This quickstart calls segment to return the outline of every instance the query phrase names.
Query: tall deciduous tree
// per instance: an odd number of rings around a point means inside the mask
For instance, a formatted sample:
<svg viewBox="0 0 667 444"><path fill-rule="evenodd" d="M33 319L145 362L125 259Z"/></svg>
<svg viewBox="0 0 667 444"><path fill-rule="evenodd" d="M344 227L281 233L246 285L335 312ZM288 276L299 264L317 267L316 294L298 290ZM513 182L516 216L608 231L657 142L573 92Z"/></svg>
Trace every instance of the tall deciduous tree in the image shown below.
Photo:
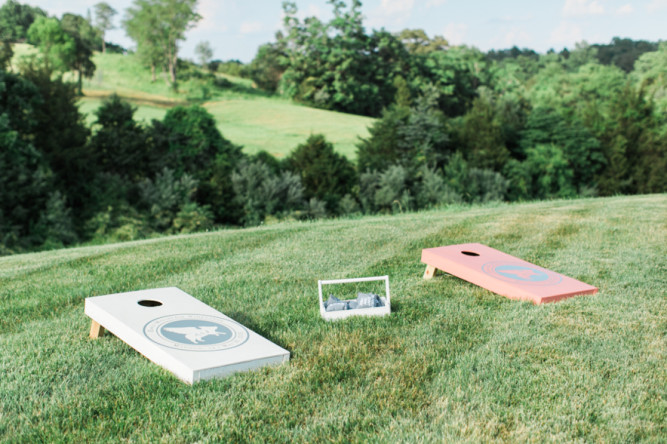
<svg viewBox="0 0 667 444"><path fill-rule="evenodd" d="M277 36L286 56L287 68L281 79L282 93L296 99L319 107L352 113L376 116L393 101L396 89L393 85L394 77L407 69L407 51L396 37L385 31L376 31L369 35L365 32L362 21L360 0L352 0L346 10L346 2L339 0L329 0L335 18L325 24L314 16L301 21L297 16L297 10L294 2L283 2L285 33Z"/></svg>
<svg viewBox="0 0 667 444"><path fill-rule="evenodd" d="M93 52L98 37L96 32L88 20L78 15L67 13L61 18L61 25L64 31L71 37L74 42L74 53L69 65L70 69L77 71L78 76L77 88L80 96L82 93L82 79L84 76L90 78L94 74L96 67L92 60Z"/></svg>
<svg viewBox="0 0 667 444"><path fill-rule="evenodd" d="M146 0L135 0L133 8L128 8L126 15L123 21L123 25L129 37L135 41L137 45L136 53L142 62L150 66L152 81L156 82L156 71L158 66L166 66L165 58L159 44L159 36L157 3Z"/></svg>
<svg viewBox="0 0 667 444"><path fill-rule="evenodd" d="M4 41L14 42L21 41L26 39L28 30L37 17L46 17L46 13L42 9L21 4L15 0L7 0L0 8L0 39Z"/></svg>
<svg viewBox="0 0 667 444"><path fill-rule="evenodd" d="M95 4L94 8L95 14L95 22L96 26L100 33L102 40L102 52L105 53L106 49L105 35L108 30L114 29L113 18L118 12L108 4L104 2L99 3Z"/></svg>
<svg viewBox="0 0 667 444"><path fill-rule="evenodd" d="M185 32L193 27L202 17L195 11L197 4L197 0L135 0L134 7L127 10L127 14L124 24L129 36L137 42L138 47L147 46L151 60L159 52L166 63L170 82L175 89L177 85L177 76L176 69L178 58L178 43L184 39Z"/></svg>
<svg viewBox="0 0 667 444"><path fill-rule="evenodd" d="M55 18L38 17L33 23L28 30L28 39L37 46L41 54L44 67L49 71L62 73L70 69L75 57L76 48L76 44L73 38L64 30L59 21Z"/></svg>
<svg viewBox="0 0 667 444"><path fill-rule="evenodd" d="M448 41L443 36L435 36L431 38L421 29L405 29L397 35L399 39L411 54L427 54L434 51L442 51L447 49L449 45Z"/></svg>
<svg viewBox="0 0 667 444"><path fill-rule="evenodd" d="M210 45L209 41L203 41L198 43L195 49L195 53L199 59L201 66L205 68L208 62L213 56L213 50Z"/></svg>

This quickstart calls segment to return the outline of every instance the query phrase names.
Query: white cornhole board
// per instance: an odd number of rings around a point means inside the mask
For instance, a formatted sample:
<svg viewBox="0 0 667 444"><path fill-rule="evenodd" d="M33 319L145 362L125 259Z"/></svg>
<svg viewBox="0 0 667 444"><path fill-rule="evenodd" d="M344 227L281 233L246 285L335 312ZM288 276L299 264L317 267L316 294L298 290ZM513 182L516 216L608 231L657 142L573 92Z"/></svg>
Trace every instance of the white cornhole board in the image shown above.
<svg viewBox="0 0 667 444"><path fill-rule="evenodd" d="M266 365L279 364L289 360L289 352L179 289L171 287L85 298L85 313L96 323L108 330L150 360L173 373L180 379L190 384L207 379L226 376L234 372L250 370Z"/></svg>
<svg viewBox="0 0 667 444"><path fill-rule="evenodd" d="M321 316L327 321L342 319L352 316L384 316L391 313L390 291L389 284L389 276L378 276L376 277L368 277L328 280L319 280L318 285L320 312ZM380 307L360 308L327 312L324 303L322 286L324 285L353 283L375 281L381 281L385 281L385 297L380 297L384 305Z"/></svg>

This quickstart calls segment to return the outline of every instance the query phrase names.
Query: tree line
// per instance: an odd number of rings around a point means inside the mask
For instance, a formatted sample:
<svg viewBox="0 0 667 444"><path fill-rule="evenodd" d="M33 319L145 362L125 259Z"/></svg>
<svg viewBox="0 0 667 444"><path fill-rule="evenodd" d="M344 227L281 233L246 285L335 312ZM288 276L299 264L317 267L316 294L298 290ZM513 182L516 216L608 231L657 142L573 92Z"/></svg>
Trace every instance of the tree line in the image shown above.
<svg viewBox="0 0 667 444"><path fill-rule="evenodd" d="M442 36L429 37L421 30L407 30L394 34L382 29L367 32L363 25L360 0L329 0L334 17L326 23L315 17L299 19L296 2L283 1L284 29L276 34L276 41L261 46L252 62L239 71L252 79L261 88L319 108L378 117L370 138L359 143L357 170L361 177L403 169L406 195L416 198L418 185L428 169L441 177L437 181L452 182L453 168L466 169L468 188L449 183L449 189L464 195L477 188L475 181L493 183L499 197L508 200L666 191L667 103L667 44L616 38L608 45L579 43L574 49L538 54L533 50L514 48L486 53L464 46L450 46Z"/></svg>
<svg viewBox="0 0 667 444"><path fill-rule="evenodd" d="M339 154L322 135L312 135L282 160L263 152L250 157L217 130L214 118L201 106L180 106L170 109L161 120L142 123L134 119L135 107L113 95L95 113L96 123L88 128L77 106L77 85L64 82L59 64L55 46L76 47L74 32L90 26L99 39L101 35L88 19L57 20L62 33L37 9L14 30L29 40L36 29L48 36L34 41L52 45L40 49L42 57L26 61L15 73L0 68L0 254L90 242L144 238L160 233L192 232L223 226L253 226L275 219L303 219L416 210L449 204L657 192L667 190L665 153L667 146L667 45L614 39L601 57L601 48L582 44L567 52L541 54L516 48L486 53L465 46L451 47L442 36L430 38L421 30L406 30L398 34L373 30L369 35L363 27L359 2L331 1L335 16L328 24L311 17L300 22L294 3L284 2L286 29L277 35L276 42L263 45L251 64L219 63L218 70L236 69L238 74L252 77L258 86L319 108L378 116L367 137L358 143L355 163ZM159 0L137 0L133 6L152 5ZM15 4L10 0L0 10L0 24L5 6ZM138 53L148 68L151 61Z"/></svg>

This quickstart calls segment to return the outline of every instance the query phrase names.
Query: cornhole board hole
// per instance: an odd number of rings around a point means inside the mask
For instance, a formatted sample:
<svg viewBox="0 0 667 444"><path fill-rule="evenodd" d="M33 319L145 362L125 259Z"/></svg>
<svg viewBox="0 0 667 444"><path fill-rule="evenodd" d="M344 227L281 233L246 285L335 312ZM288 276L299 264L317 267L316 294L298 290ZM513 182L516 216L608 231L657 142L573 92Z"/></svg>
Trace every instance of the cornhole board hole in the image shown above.
<svg viewBox="0 0 667 444"><path fill-rule="evenodd" d="M431 279L437 270L441 270L503 296L513 299L531 301L535 304L553 302L576 295L594 294L599 290L593 286L522 260L482 244L476 243L463 244L423 249L421 261L427 265L423 279Z"/></svg>
<svg viewBox="0 0 667 444"><path fill-rule="evenodd" d="M376 277L368 277L330 280L318 280L318 289L319 295L320 313L322 317L327 320L336 320L346 318L352 316L384 316L390 314L391 310L389 280L388 276L378 276ZM369 282L372 281L385 281L385 297L380 296L383 305L378 307L359 308L335 311L326 311L323 296L323 285L341 284L345 284L363 282Z"/></svg>
<svg viewBox="0 0 667 444"><path fill-rule="evenodd" d="M171 287L85 298L85 312L92 320L91 337L96 338L106 329L150 360L171 372L184 382L191 384L203 380L226 376L235 372L251 370L262 366L279 364L289 360L289 352L179 289Z"/></svg>

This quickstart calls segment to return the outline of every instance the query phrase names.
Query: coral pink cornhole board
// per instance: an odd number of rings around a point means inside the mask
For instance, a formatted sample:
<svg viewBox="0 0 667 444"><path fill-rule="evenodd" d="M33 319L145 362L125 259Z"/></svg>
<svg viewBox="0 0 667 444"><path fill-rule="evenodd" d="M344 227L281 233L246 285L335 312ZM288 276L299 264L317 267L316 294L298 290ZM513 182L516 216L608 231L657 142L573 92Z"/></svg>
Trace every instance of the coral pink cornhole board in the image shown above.
<svg viewBox="0 0 667 444"><path fill-rule="evenodd" d="M531 301L535 304L553 302L576 295L594 294L599 290L593 286L522 260L482 244L476 243L470 243L423 249L421 261L427 265L423 279L431 279L438 269L511 299Z"/></svg>

